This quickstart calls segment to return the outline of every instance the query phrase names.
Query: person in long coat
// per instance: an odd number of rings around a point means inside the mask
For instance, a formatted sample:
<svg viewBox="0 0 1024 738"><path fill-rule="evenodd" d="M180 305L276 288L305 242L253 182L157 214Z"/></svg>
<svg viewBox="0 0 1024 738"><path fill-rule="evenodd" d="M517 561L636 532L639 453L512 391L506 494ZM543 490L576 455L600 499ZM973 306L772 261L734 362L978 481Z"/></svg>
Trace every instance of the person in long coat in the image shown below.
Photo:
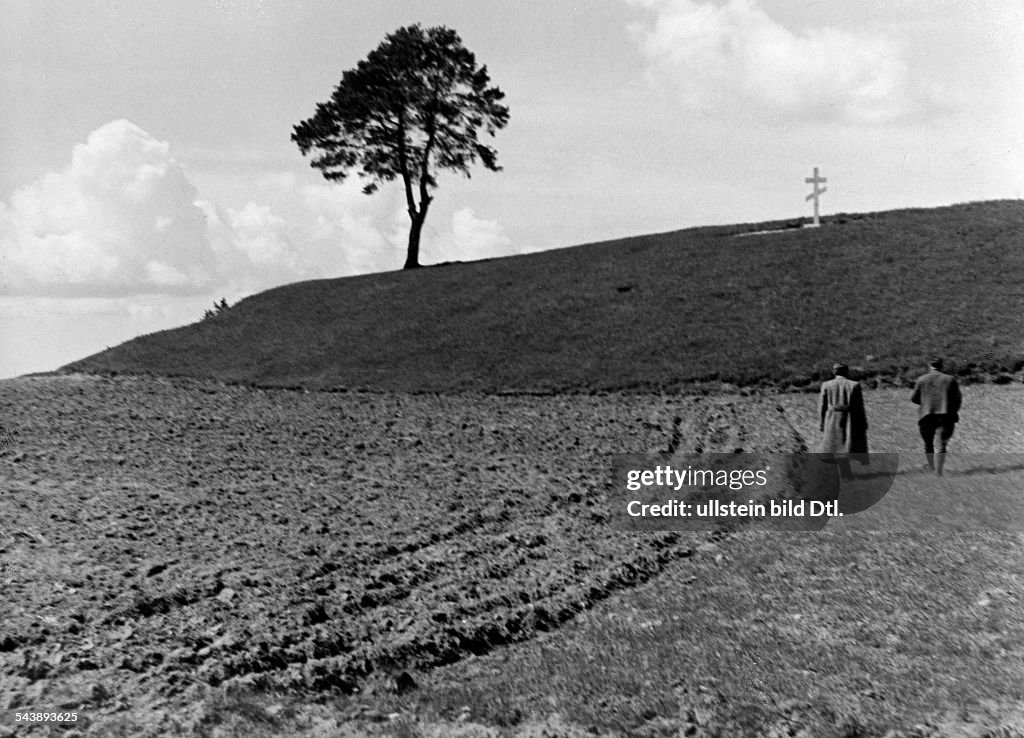
<svg viewBox="0 0 1024 738"><path fill-rule="evenodd" d="M850 474L849 459L853 456L865 464L868 452L867 435L868 425L860 383L848 378L849 371L847 365L838 363L833 366L834 378L822 384L820 394L820 428L822 435L820 453L831 454L839 463L845 477Z"/></svg>

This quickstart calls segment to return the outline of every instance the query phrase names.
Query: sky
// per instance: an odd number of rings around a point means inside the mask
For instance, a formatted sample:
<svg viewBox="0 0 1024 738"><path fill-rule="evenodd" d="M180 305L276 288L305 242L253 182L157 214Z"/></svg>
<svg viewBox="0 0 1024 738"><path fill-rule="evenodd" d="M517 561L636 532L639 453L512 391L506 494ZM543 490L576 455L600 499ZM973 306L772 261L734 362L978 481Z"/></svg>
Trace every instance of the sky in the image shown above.
<svg viewBox="0 0 1024 738"><path fill-rule="evenodd" d="M328 183L290 139L292 128L328 99L342 76L394 30L415 23L453 27L505 94L511 121L492 141L504 170L442 175L423 233L422 263L490 258L702 225L752 222L811 215L806 179L816 166L827 180L821 213L862 212L1024 196L1024 0L526 0L516 3L494 0L130 0L4 0L0 13L0 378L55 368L139 335L195 322L216 299L230 302L283 283L401 269L409 221L397 183L365 196L357 179Z"/></svg>

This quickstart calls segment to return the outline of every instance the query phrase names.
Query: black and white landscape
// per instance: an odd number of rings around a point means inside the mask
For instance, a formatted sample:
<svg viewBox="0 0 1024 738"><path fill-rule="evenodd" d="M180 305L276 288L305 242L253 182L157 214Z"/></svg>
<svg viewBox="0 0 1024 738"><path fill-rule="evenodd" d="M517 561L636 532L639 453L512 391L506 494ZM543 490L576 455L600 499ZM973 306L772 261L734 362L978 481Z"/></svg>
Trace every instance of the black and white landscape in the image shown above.
<svg viewBox="0 0 1024 738"><path fill-rule="evenodd" d="M6 7L0 58L4 166L0 175L0 736L825 736L1024 736L1024 506L1024 214L1021 10L1012 4L777 2L773 0L622 0L543 4L192 0L181 5L12 1ZM841 361L863 390L870 455L849 481L827 466L829 489L882 479L871 508L811 525L765 526L723 516L701 530L622 531L616 461L624 454L676 461L782 459L762 499L788 496L820 443L818 389ZM927 471L910 388L937 354L962 386L963 403L943 477Z"/></svg>

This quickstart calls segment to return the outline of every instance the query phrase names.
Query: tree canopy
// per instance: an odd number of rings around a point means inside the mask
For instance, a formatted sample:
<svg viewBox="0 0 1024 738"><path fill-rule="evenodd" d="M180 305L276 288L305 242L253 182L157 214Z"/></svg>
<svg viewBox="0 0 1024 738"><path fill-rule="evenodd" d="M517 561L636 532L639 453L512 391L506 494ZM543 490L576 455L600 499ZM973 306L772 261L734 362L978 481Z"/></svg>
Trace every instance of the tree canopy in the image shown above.
<svg viewBox="0 0 1024 738"><path fill-rule="evenodd" d="M505 93L491 85L486 66L477 66L474 54L465 49L457 32L445 27L423 28L417 24L396 30L352 69L345 72L328 102L318 103L314 116L294 126L292 137L304 156L315 150L311 163L329 180L340 181L354 171L367 181L363 191L370 195L383 183L401 178L411 223L405 268L418 267L420 234L437 184L437 171L448 168L470 177L470 167L479 160L488 170L499 171L496 150L480 141L480 131L492 136L509 122L509 109L501 103Z"/></svg>

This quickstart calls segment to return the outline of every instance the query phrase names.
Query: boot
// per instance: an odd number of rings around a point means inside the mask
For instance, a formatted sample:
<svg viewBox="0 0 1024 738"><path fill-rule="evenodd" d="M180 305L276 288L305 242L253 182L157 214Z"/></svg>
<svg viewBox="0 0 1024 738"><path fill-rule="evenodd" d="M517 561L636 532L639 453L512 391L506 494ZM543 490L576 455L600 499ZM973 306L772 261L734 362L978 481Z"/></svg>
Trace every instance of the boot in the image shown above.
<svg viewBox="0 0 1024 738"><path fill-rule="evenodd" d="M944 451L937 454L936 461L936 473L939 477L943 475L943 469L946 455Z"/></svg>

